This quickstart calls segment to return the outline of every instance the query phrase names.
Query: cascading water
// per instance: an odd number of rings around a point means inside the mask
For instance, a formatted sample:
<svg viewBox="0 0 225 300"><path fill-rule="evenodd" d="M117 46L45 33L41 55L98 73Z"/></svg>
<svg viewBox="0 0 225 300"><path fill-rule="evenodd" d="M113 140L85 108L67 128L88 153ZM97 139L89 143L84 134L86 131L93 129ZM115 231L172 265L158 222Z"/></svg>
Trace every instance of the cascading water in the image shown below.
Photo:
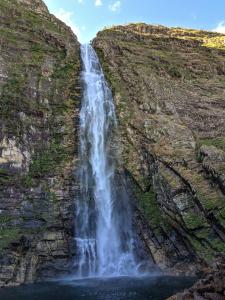
<svg viewBox="0 0 225 300"><path fill-rule="evenodd" d="M93 276L109 276L130 275L135 273L136 265L133 253L131 222L130 212L127 197L122 195L124 193L116 191L115 184L115 169L116 155L112 143L116 125L116 119L112 95L103 74L97 55L91 45L81 45L81 53L83 64L82 78L84 83L84 92L80 117L80 172L79 176L80 184L80 191L77 203L75 221L75 239L77 252L75 266L78 277Z"/></svg>

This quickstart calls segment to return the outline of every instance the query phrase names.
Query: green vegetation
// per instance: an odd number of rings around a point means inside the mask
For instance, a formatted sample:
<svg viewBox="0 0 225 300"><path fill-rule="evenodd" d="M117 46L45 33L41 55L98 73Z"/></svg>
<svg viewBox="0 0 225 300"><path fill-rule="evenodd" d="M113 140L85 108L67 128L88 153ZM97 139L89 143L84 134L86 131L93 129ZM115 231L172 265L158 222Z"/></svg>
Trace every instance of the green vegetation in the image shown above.
<svg viewBox="0 0 225 300"><path fill-rule="evenodd" d="M118 78L117 74L114 73L116 72L111 71L107 63L104 58L104 54L102 49L98 48L95 49L98 55L98 57L101 63L101 65L104 70L104 72L106 79L109 83L112 89L113 93L115 93L115 83L117 82L117 78ZM117 91L119 90L117 89L116 89Z"/></svg>
<svg viewBox="0 0 225 300"><path fill-rule="evenodd" d="M199 257L200 257L206 261L206 262L210 263L213 259L215 253L211 247L203 240L198 240L194 238L188 237L189 240L191 244L195 250Z"/></svg>
<svg viewBox="0 0 225 300"><path fill-rule="evenodd" d="M168 68L168 72L172 77L177 78L182 78L182 71L179 67L175 66L172 66Z"/></svg>
<svg viewBox="0 0 225 300"><path fill-rule="evenodd" d="M6 229L0 228L0 250L1 250L9 246L10 243L15 240L19 237L19 230L16 228L8 228Z"/></svg>
<svg viewBox="0 0 225 300"><path fill-rule="evenodd" d="M0 170L0 190L4 189L4 194L0 192L0 198L8 196L6 187L9 183L13 190L9 196L10 205L8 215L0 214L0 251L10 246L13 241L19 241L22 235L34 235L44 230L49 222L61 222L55 219L59 213L58 204L59 200L54 190L61 190L63 183L61 177L68 163L72 163L75 145L74 124L75 111L80 94L78 81L80 68L79 47L72 35L64 26L50 15L43 16L25 8L22 3L20 6L16 0L0 0L0 16L4 16L0 29L2 52L5 76L1 85L0 98L2 134L5 139L15 139L16 147L28 154L24 160L23 168L11 168L12 160L7 165L8 171L2 163ZM28 203L29 213L23 212L22 205L19 220L14 219L14 215L10 210L14 210L14 192L19 205L21 198ZM24 228L24 222L39 220L41 225L36 228ZM49 177L53 177L58 179L50 183ZM13 226L17 220L18 225Z"/></svg>
<svg viewBox="0 0 225 300"><path fill-rule="evenodd" d="M8 42L10 42L14 44L15 45L19 44L18 37L18 33L15 32L15 30L8 28L0 28L0 34L2 38Z"/></svg>
<svg viewBox="0 0 225 300"><path fill-rule="evenodd" d="M210 228L208 227L203 227L205 228L198 229L195 233L195 234L197 237L197 238L201 240L202 239L207 239L209 236L210 232Z"/></svg>
<svg viewBox="0 0 225 300"><path fill-rule="evenodd" d="M224 41L225 39L225 35L219 33L201 30L189 29L182 28L176 27L172 27L170 28L158 25L158 26L149 25L144 23L133 23L123 26L117 26L117 25L106 28L99 34L105 35L108 31L116 33L117 35L126 33L127 32L131 32L138 35L142 35L144 37L151 35L153 37L161 38L164 36L167 38L176 38L182 40L193 41L198 42L200 46L221 50L225 50L225 45Z"/></svg>
<svg viewBox="0 0 225 300"><path fill-rule="evenodd" d="M210 182L207 181L202 173L193 172L191 169L179 166L178 170L181 175L190 183L192 187L196 192L197 199L198 199L206 211L217 210L224 206L224 200L219 190L216 189L211 186Z"/></svg>
<svg viewBox="0 0 225 300"><path fill-rule="evenodd" d="M29 30L26 32L30 34L32 33L34 34L39 32L44 28L47 30L52 31L59 34L63 34L61 27L56 24L56 23L52 21L50 16L45 16L45 18L44 18L38 14L31 10L26 9L26 5L23 5L21 2L18 6L18 2L14 0L1 0L0 4L1 10L1 12L6 14L7 15L13 14L14 21L15 23L20 22L21 18L25 21L24 22L23 26L26 26ZM14 13L16 9L16 14Z"/></svg>
<svg viewBox="0 0 225 300"><path fill-rule="evenodd" d="M176 28L168 28L161 26L149 26L142 23L123 26L114 26L100 32L94 42L95 46L108 81L112 85L115 96L122 148L123 164L139 184L133 183L133 190L138 207L147 220L154 234L159 237L162 249L167 251L167 243L163 244L169 236L174 243L180 243L179 237L185 241L189 241L199 257L211 262L217 252L225 253L224 244L219 240L216 228L225 225L224 197L217 186L211 181L209 176L202 169L199 147L203 145L212 145L225 152L225 137L220 135L223 129L222 123L218 125L216 117L220 118L225 80L223 75L225 74L224 64L225 36L218 33L199 30ZM196 154L199 162L195 160L193 136L206 135L208 131L212 139L201 139L197 144ZM148 173L153 174L156 190L144 191L149 184L144 184L146 179L150 181ZM145 160L145 153L152 155L157 154L156 161ZM157 158L172 167L164 170ZM159 188L160 192L158 200L156 193ZM221 167L216 167L225 169L221 158ZM187 138L184 134L187 127ZM216 219L209 220L211 215ZM167 253L169 258L173 255Z"/></svg>
<svg viewBox="0 0 225 300"><path fill-rule="evenodd" d="M208 190L204 190L198 189L196 195L197 193L197 196L200 201L205 209L209 211L214 209L218 209L224 206L224 200L222 196L218 193L214 193Z"/></svg>
<svg viewBox="0 0 225 300"><path fill-rule="evenodd" d="M29 11L18 6L15 1L9 1L3 0L0 5L6 8L14 10L16 8L17 13L13 21L16 28L10 29L1 29L5 33L2 37L5 42L15 39L19 42L18 49L22 48L27 51L19 51L15 57L15 63L10 63L9 78L3 86L0 100L0 104L2 108L1 115L5 125L3 133L7 136L14 136L18 144L24 144L24 138L30 131L31 126L37 145L32 144L34 148L32 160L28 174L22 177L23 184L27 187L31 187L34 183L33 179L52 174L64 159L72 153L71 150L72 144L63 146L63 142L67 140L72 133L70 130L62 129L62 125L66 127L68 115L74 113L75 102L77 101L78 94L75 87L75 78L79 71L79 56L66 55L65 49L57 44L56 38L54 36L54 43L47 42L43 34L49 29L57 35L61 33L62 27L50 18L44 18L35 12ZM42 74L43 64L50 59L52 65L49 76L51 80L46 79ZM40 94L39 96L40 100L30 94L28 89L30 82L32 76L32 85L38 89ZM9 178L5 172L0 172L0 183L5 183ZM28 30L24 30L16 24L22 19L26 21L23 25ZM48 129L50 133L44 142L41 137ZM7 10L6 16L10 15L11 11ZM72 118L68 125L72 125ZM67 84L67 88L65 88L65 80ZM23 113L23 119L20 118Z"/></svg>
<svg viewBox="0 0 225 300"><path fill-rule="evenodd" d="M2 225L4 225L12 220L12 216L8 215L4 215L0 214L0 227L1 229Z"/></svg>
<svg viewBox="0 0 225 300"><path fill-rule="evenodd" d="M225 243L219 239L217 238L214 239L210 241L212 243L213 247L215 247L218 252L225 253Z"/></svg>
<svg viewBox="0 0 225 300"><path fill-rule="evenodd" d="M33 158L30 166L28 175L32 178L43 178L47 176L52 175L55 173L56 168L60 168L60 165L62 161L66 159L66 154L62 145L52 143L49 148L41 152L38 152L34 158Z"/></svg>
<svg viewBox="0 0 225 300"><path fill-rule="evenodd" d="M160 228L162 228L167 231L168 230L170 230L170 224L167 220L167 218L161 209L159 203L157 202L156 195L153 189L152 188L148 191L147 192L143 192L141 188L136 185L133 185L135 197L137 198L138 202L138 206L148 221L151 226L151 227L156 234L160 234Z"/></svg>
<svg viewBox="0 0 225 300"><path fill-rule="evenodd" d="M203 46L215 49L225 50L225 35L221 35L219 36L214 37L210 38L207 38L203 44Z"/></svg>
<svg viewBox="0 0 225 300"><path fill-rule="evenodd" d="M218 213L216 215L220 221L223 226L225 227L225 206L224 206L220 209L219 209Z"/></svg>
<svg viewBox="0 0 225 300"><path fill-rule="evenodd" d="M223 137L210 138L206 139L199 139L199 147L201 147L203 145L209 146L213 146L217 147L217 148L222 150L225 151L225 136L221 136Z"/></svg>
<svg viewBox="0 0 225 300"><path fill-rule="evenodd" d="M46 194L47 198L49 202L57 203L59 200L57 196L54 192L50 191L49 190Z"/></svg>
<svg viewBox="0 0 225 300"><path fill-rule="evenodd" d="M10 180L11 178L9 173L6 169L0 168L0 186L3 185L7 184Z"/></svg>
<svg viewBox="0 0 225 300"><path fill-rule="evenodd" d="M203 226L207 226L207 223L204 217L198 213L188 212L183 216L183 219L185 223L187 228L190 229L195 229Z"/></svg>
<svg viewBox="0 0 225 300"><path fill-rule="evenodd" d="M215 253L224 253L225 251L225 246L224 242L223 242L215 236L211 229L209 227L208 232L208 234L206 234L206 230L205 228L202 232L203 236L196 234L200 238L197 240L193 238L190 239L191 243L195 248L196 251L200 257L201 257L209 263L212 262Z"/></svg>
<svg viewBox="0 0 225 300"><path fill-rule="evenodd" d="M26 77L22 72L14 72L9 78L6 84L3 86L2 93L0 100L2 117L7 121L8 125L12 125L14 127L16 115L16 107L21 109L22 112L28 104L27 100L24 96L23 91L25 87L27 82ZM21 95L22 97L18 96Z"/></svg>
<svg viewBox="0 0 225 300"><path fill-rule="evenodd" d="M161 215L159 206L156 200L156 194L151 190L148 192L144 192L146 193L140 192L138 194L139 204L141 209L144 213L148 220L150 220L151 224L158 226L160 223Z"/></svg>

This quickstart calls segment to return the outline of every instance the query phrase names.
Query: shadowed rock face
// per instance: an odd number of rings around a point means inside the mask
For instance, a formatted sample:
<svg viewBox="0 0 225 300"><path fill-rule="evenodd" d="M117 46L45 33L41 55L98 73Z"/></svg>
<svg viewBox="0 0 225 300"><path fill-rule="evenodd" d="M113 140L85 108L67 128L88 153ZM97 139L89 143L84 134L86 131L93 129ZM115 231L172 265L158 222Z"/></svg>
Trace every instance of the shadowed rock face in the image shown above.
<svg viewBox="0 0 225 300"><path fill-rule="evenodd" d="M223 300L225 297L225 263L224 256L220 255L216 257L211 267L207 271L207 276L203 279L201 279L194 284L190 289L186 290L183 292L168 298L168 300L186 300L184 299L193 300L197 299L201 300L205 300L209 299L216 300Z"/></svg>
<svg viewBox="0 0 225 300"><path fill-rule="evenodd" d="M1 49L0 62L0 211L0 286L11 285L16 285L63 272L68 266L69 257L71 253L70 245L73 234L73 227L74 195L76 187L73 172L77 157L77 121L79 109L79 86L78 82L80 66L79 43L69 28L50 14L42 1L14 0L0 0L0 45Z"/></svg>
<svg viewBox="0 0 225 300"><path fill-rule="evenodd" d="M193 274L205 264L210 263L216 253L225 252L225 199L224 194L225 152L225 115L224 111L225 57L224 36L216 33L175 28L170 29L162 26L151 26L144 24L132 24L125 26L118 26L99 32L93 44L98 53L107 78L113 89L119 123L120 137L121 165L125 170L130 188L130 193L133 198L136 217L134 221L146 248L159 266L167 272Z"/></svg>

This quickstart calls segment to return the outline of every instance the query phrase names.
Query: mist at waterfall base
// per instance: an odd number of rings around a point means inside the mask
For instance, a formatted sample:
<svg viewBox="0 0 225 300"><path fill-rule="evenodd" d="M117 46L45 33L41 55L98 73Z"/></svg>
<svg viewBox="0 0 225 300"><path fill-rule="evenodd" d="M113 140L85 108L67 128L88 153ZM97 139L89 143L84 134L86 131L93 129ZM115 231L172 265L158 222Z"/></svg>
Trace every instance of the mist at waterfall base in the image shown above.
<svg viewBox="0 0 225 300"><path fill-rule="evenodd" d="M50 282L23 286L16 288L4 289L0 290L0 299L3 300L61 300L136 300L164 300L176 293L190 287L195 281L193 278L169 277L139 277L135 278L123 277L122 278L116 277L117 278L103 279L83 279L69 282Z"/></svg>

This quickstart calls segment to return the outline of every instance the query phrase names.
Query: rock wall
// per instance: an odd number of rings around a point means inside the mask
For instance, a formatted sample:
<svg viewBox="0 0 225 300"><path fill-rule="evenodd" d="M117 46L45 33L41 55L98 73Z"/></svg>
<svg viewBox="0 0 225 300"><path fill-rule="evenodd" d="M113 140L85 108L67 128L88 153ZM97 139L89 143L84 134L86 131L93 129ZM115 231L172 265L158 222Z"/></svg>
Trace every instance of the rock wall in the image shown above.
<svg viewBox="0 0 225 300"><path fill-rule="evenodd" d="M225 297L225 259L223 255L218 255L220 256L216 257L210 268L207 270L206 277L198 281L190 288L181 293L179 293L167 299L168 300L193 300L197 299L202 300L223 300Z"/></svg>
<svg viewBox="0 0 225 300"><path fill-rule="evenodd" d="M217 33L149 25L143 24L132 24L125 26L116 26L99 32L93 43L102 63L106 76L112 87L116 104L120 135L121 164L125 171L133 200L135 215L135 225L147 249L157 265L166 272L178 274L194 274L210 263L216 254L225 252L225 198L224 194L225 164L225 94L224 90L225 78L225 36Z"/></svg>
<svg viewBox="0 0 225 300"><path fill-rule="evenodd" d="M143 24L132 24L106 29L99 33L93 43L98 53L107 78L112 87L116 103L120 138L117 145L121 155L121 166L127 180L128 192L133 202L134 224L145 251L154 263L167 273L180 274L193 274L203 269L217 256L225 252L225 115L224 110L225 58L224 35L196 30L173 29ZM76 254L73 248L74 198L78 188L74 173L77 163L78 134L78 115L80 103L80 58L79 43L70 29L48 12L47 7L39 0L1 0L0 5L0 141L0 286L16 285L50 277L69 271L71 256Z"/></svg>
<svg viewBox="0 0 225 300"><path fill-rule="evenodd" d="M73 233L73 217L74 195L76 191L76 184L73 171L77 161L77 123L80 101L79 73L80 69L80 58L79 43L70 29L48 12L47 8L41 0L0 0L0 7L0 178L0 286L17 285L54 275L64 271L68 266L71 253L71 244Z"/></svg>

